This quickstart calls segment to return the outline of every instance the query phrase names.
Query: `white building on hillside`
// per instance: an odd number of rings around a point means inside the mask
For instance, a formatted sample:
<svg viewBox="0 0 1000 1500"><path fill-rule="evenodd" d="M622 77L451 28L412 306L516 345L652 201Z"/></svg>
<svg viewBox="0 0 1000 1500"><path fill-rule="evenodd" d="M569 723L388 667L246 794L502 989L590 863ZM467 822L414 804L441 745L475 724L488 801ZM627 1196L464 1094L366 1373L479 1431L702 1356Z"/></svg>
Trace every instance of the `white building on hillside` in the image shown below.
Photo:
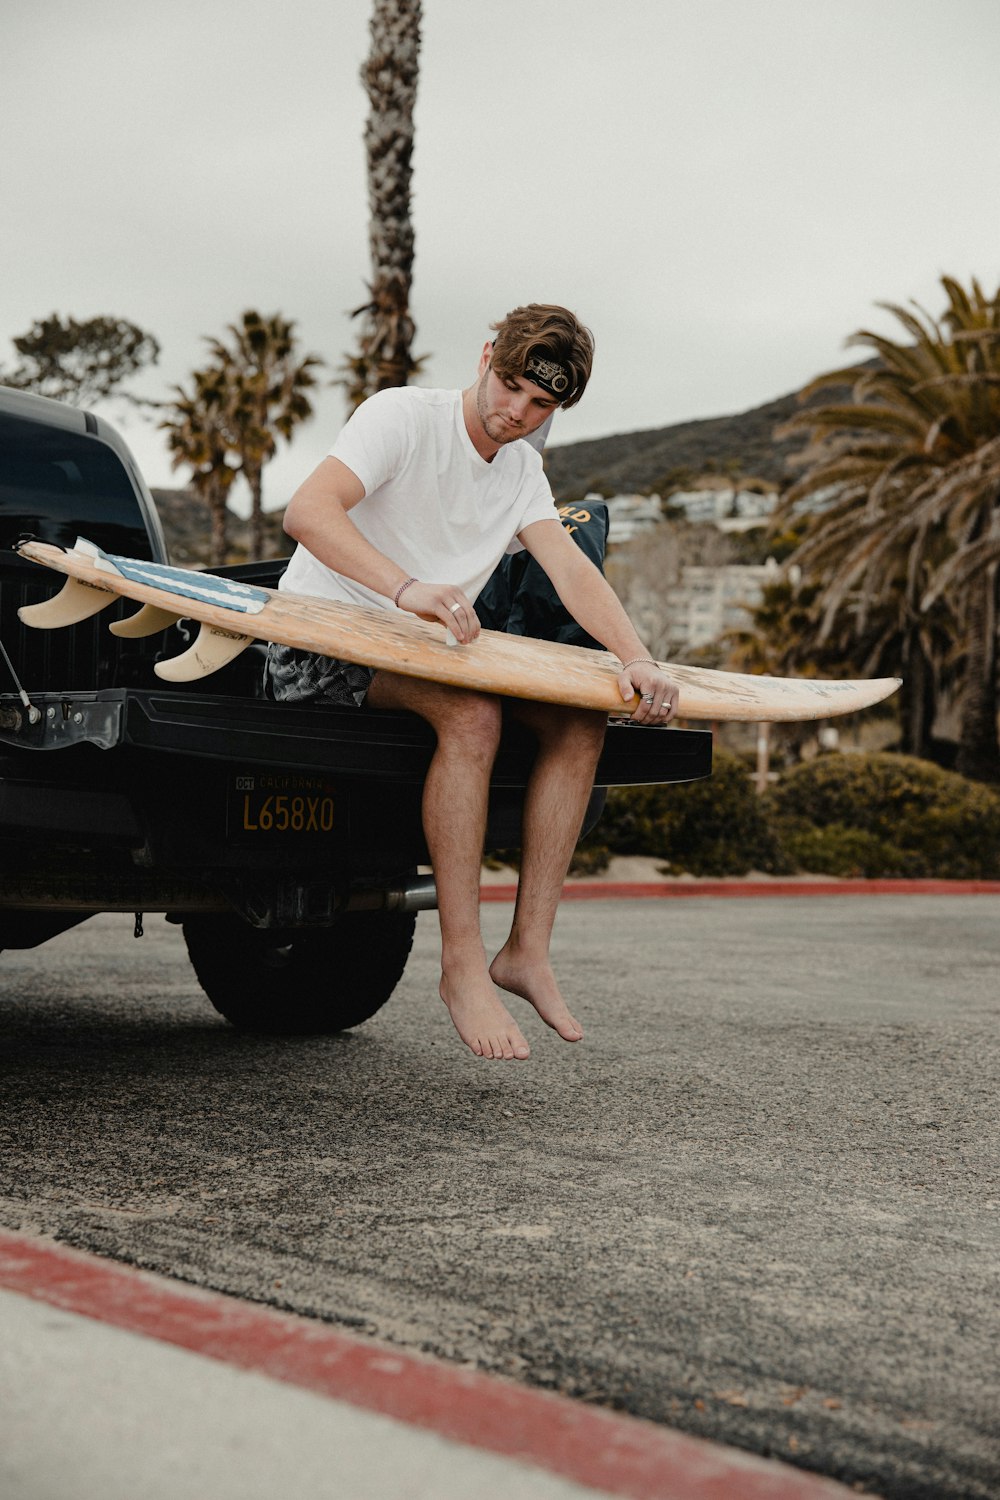
<svg viewBox="0 0 1000 1500"><path fill-rule="evenodd" d="M664 603L672 637L681 648L701 647L717 640L728 630L746 628L748 621L747 610L759 602L764 584L778 580L779 566L773 558L763 565L687 566L683 568L680 580L665 590Z"/></svg>
<svg viewBox="0 0 1000 1500"><path fill-rule="evenodd" d="M731 520L753 521L763 519L770 515L777 500L777 492L760 493L750 490L735 490L731 486L727 488L678 491L668 495L668 506L681 510L688 521L716 523Z"/></svg>
<svg viewBox="0 0 1000 1500"><path fill-rule="evenodd" d="M650 530L663 520L659 497L626 494L613 497L606 502L609 515L608 545L616 545L627 542L637 535ZM599 495L587 498L600 499Z"/></svg>
<svg viewBox="0 0 1000 1500"><path fill-rule="evenodd" d="M657 553L650 533L665 524L659 496L620 495L606 501L609 514L609 549L650 535L650 546L639 544L648 565L634 564L621 580L622 595L640 631L652 638L667 641L669 654L682 653L718 641L727 631L747 628L749 611L759 602L765 584L778 578L780 570L773 557L762 565L721 564L683 565L677 578L678 554ZM689 522L713 525L722 531L742 530L761 525L774 508L777 494L728 489L676 492L670 498L671 505L683 510ZM602 498L595 494L584 499L597 501ZM635 549L622 556L635 557ZM662 561L658 568L654 556Z"/></svg>
<svg viewBox="0 0 1000 1500"><path fill-rule="evenodd" d="M669 497L669 505L681 511L688 522L715 524L722 530L744 530L760 524L771 514L777 499L776 493L761 494L754 491L737 491L729 489L676 492ZM609 545L620 545L657 526L664 517L659 495L620 494L606 500L609 514ZM597 494L586 496L584 502L602 499Z"/></svg>

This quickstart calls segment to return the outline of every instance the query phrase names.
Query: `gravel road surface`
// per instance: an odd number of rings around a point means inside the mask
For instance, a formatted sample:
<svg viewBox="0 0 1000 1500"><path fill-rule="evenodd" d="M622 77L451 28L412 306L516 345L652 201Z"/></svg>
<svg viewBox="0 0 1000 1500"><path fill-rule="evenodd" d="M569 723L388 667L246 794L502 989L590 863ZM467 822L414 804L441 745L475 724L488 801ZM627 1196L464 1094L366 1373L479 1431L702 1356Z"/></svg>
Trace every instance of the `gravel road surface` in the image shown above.
<svg viewBox="0 0 1000 1500"><path fill-rule="evenodd" d="M222 1291L292 1310L786 1460L900 1500L986 1500L1000 1493L1000 1297L1000 1142L997 1129L1000 900L983 896L603 901L565 905L556 931L557 964L588 1037L568 1046L539 1024L525 1026L535 1051L527 1064L479 1062L460 1046L436 994L437 918L421 915L413 957L393 1001L368 1025L336 1038L277 1040L241 1037L217 1017L197 988L178 930L153 917L139 943L125 917L102 916L39 950L0 956L0 1222ZM511 908L484 907L487 937L499 945Z"/></svg>

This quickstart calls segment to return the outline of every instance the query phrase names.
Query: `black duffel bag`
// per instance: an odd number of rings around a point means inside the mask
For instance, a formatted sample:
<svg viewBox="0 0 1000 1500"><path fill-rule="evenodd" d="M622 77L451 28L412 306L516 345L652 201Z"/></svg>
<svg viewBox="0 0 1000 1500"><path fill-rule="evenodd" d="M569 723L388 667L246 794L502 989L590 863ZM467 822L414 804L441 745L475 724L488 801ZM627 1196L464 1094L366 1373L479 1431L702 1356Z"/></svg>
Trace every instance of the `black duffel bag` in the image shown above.
<svg viewBox="0 0 1000 1500"><path fill-rule="evenodd" d="M564 607L546 573L526 550L503 557L475 602L477 614L484 628L572 645L601 648L599 643L582 628ZM609 526L608 510L604 501L559 506L559 518L577 544L602 572Z"/></svg>

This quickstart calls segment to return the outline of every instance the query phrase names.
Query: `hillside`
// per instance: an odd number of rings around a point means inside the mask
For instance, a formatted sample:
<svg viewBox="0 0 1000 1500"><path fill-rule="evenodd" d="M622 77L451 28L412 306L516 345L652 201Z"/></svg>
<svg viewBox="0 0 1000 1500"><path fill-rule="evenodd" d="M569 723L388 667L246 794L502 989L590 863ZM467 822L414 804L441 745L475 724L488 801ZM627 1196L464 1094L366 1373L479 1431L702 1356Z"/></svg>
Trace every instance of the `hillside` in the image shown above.
<svg viewBox="0 0 1000 1500"><path fill-rule="evenodd" d="M670 426L548 448L546 458L547 474L558 499L579 499L589 490L606 489L613 493L634 493L649 489L664 493L685 483L682 472L687 470L687 478L714 472L725 473L737 464L742 475L783 485L791 478L787 460L803 446L800 437L776 441L773 430L803 406L796 392L739 414L684 422ZM839 397L839 390L823 392L823 400Z"/></svg>
<svg viewBox="0 0 1000 1500"><path fill-rule="evenodd" d="M209 515L206 505L187 489L153 488L151 492L163 525L170 560L179 566L205 567L209 560ZM283 510L264 513L265 540L264 556L271 558L291 555L292 544L281 528ZM231 563L242 562L247 558L248 536L247 522L230 512L228 532L230 545L227 561Z"/></svg>

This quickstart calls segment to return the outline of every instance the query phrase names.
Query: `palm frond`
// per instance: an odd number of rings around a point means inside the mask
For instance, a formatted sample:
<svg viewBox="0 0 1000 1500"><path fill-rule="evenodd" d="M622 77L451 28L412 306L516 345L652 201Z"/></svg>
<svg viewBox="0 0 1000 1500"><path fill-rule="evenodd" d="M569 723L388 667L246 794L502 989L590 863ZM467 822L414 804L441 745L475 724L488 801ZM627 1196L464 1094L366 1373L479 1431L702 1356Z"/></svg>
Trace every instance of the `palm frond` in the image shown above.
<svg viewBox="0 0 1000 1500"><path fill-rule="evenodd" d="M862 404L839 403L814 408L809 414L811 429L856 432L869 431L924 436L927 423L919 413L883 403ZM788 424L797 420L798 414Z"/></svg>
<svg viewBox="0 0 1000 1500"><path fill-rule="evenodd" d="M956 552L938 569L920 600L920 610L928 610L940 599L952 590L962 591L968 583L1000 560L1000 536L986 536L970 544L960 552Z"/></svg>

